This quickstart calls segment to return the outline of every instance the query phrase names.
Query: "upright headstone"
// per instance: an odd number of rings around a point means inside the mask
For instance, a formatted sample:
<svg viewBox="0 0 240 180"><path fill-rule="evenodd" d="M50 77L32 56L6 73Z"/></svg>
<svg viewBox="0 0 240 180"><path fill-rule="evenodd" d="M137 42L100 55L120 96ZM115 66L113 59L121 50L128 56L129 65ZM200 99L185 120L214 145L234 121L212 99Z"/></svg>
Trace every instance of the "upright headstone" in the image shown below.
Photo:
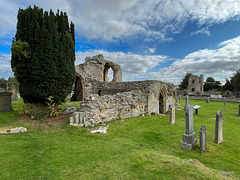
<svg viewBox="0 0 240 180"><path fill-rule="evenodd" d="M178 97L176 97L176 103L178 103Z"/></svg>
<svg viewBox="0 0 240 180"><path fill-rule="evenodd" d="M207 97L205 102L208 103L209 103L210 99L208 98Z"/></svg>
<svg viewBox="0 0 240 180"><path fill-rule="evenodd" d="M12 111L11 97L12 93L13 92L0 92L0 112L8 112Z"/></svg>
<svg viewBox="0 0 240 180"><path fill-rule="evenodd" d="M225 97L224 100L224 107L226 103Z"/></svg>
<svg viewBox="0 0 240 180"><path fill-rule="evenodd" d="M200 144L200 150L201 152L205 151L206 147L207 149L207 145L206 130L206 126L204 125L202 125L199 132Z"/></svg>
<svg viewBox="0 0 240 180"><path fill-rule="evenodd" d="M181 104L181 97L180 95L179 101Z"/></svg>
<svg viewBox="0 0 240 180"><path fill-rule="evenodd" d="M192 150L192 148L196 143L197 145L198 140L196 138L196 134L193 129L193 107L191 103L189 106L188 104L185 111L186 123L186 130L184 135L183 136L183 141L181 143L181 147L186 149L188 150Z"/></svg>
<svg viewBox="0 0 240 180"><path fill-rule="evenodd" d="M185 100L185 105L184 109L186 112L186 108L188 104L188 95L186 95Z"/></svg>
<svg viewBox="0 0 240 180"><path fill-rule="evenodd" d="M215 138L214 142L218 144L222 142L223 142L223 137L222 133L223 129L223 115L221 110L218 110L217 114L216 115L215 133Z"/></svg>
<svg viewBox="0 0 240 180"><path fill-rule="evenodd" d="M170 107L170 123L171 125L175 124L175 106L174 105Z"/></svg>
<svg viewBox="0 0 240 180"><path fill-rule="evenodd" d="M240 116L240 102L238 105L238 116Z"/></svg>

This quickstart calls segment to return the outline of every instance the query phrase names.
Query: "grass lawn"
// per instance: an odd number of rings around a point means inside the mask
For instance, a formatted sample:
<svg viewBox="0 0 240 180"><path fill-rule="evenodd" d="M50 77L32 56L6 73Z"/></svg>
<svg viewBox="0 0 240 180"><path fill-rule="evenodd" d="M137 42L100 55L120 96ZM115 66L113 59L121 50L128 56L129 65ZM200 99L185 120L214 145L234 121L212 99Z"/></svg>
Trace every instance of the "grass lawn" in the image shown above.
<svg viewBox="0 0 240 180"><path fill-rule="evenodd" d="M104 135L100 134L90 134L89 128L68 126L69 116L61 116L57 118L39 120L31 120L26 117L20 117L15 111L7 113L0 113L0 129L11 127L23 126L29 129L27 133L0 135L0 157L1 161L0 172L0 179L185 179L240 179L240 117L236 116L238 109L238 103L233 103L227 102L225 107L222 102L214 102L206 103L200 100L189 100L189 104L200 105L199 114L194 116L194 129L199 141L199 132L201 125L205 124L207 129L207 151L200 153L199 143L194 147L193 151L188 151L180 147L180 143L185 130L185 112L181 110L176 110L176 124L172 125L169 124L169 116L158 115L133 118L109 122L108 133ZM214 143L215 125L215 120L210 118L216 118L217 110L222 110L224 119L223 126L223 138L225 142L219 145ZM189 159L196 159L198 163L191 163ZM222 171L235 173L223 175ZM184 101L181 102L180 108L184 107Z"/></svg>

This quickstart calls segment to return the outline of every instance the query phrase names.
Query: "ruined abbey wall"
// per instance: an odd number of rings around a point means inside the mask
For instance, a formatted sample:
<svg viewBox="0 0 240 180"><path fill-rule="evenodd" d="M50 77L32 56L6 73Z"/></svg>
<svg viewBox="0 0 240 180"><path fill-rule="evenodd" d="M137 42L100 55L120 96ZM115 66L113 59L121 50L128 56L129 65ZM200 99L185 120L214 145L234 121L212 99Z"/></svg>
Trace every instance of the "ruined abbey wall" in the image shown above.
<svg viewBox="0 0 240 180"><path fill-rule="evenodd" d="M165 114L168 110L170 105L174 106L175 89L172 84L154 80L126 82L122 82L122 72L120 66L110 61L105 60L102 55L98 55L91 58L86 58L85 63L76 66L76 75L78 80L74 87L79 87L74 92L81 91L82 99L79 110L79 114L81 114L81 118L77 122L81 120L81 124L86 126L89 125L97 124L112 120L134 117L146 114ZM106 75L110 66L113 69L114 77L112 82L108 82ZM78 97L77 93L75 97Z"/></svg>

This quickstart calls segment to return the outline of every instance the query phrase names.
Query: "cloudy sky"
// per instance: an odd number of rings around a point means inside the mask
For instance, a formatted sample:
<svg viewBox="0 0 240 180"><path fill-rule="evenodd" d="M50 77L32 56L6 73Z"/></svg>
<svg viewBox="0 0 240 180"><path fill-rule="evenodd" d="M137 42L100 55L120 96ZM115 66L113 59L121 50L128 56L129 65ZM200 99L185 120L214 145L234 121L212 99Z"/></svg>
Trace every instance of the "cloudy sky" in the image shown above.
<svg viewBox="0 0 240 180"><path fill-rule="evenodd" d="M99 54L103 54L105 58L121 65L122 67L124 81L153 79L178 84L186 73L189 72L197 75L204 74L204 78L213 77L225 84L225 78L227 78L240 68L240 0L79 0L0 0L0 77L8 77L13 75L10 66L10 54L11 42L16 31L17 13L19 8L26 8L30 5L36 5L48 11L52 8L55 13L57 9L67 12L70 20L76 25L76 65L84 62L85 57Z"/></svg>

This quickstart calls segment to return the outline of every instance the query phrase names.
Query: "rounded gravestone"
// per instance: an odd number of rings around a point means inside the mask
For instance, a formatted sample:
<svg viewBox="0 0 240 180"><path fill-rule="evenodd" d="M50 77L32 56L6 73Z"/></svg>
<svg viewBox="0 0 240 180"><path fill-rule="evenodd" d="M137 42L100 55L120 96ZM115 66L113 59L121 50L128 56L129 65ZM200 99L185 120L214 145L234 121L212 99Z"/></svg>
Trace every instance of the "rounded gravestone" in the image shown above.
<svg viewBox="0 0 240 180"><path fill-rule="evenodd" d="M0 112L7 112L12 111L11 98L12 92L0 92Z"/></svg>

